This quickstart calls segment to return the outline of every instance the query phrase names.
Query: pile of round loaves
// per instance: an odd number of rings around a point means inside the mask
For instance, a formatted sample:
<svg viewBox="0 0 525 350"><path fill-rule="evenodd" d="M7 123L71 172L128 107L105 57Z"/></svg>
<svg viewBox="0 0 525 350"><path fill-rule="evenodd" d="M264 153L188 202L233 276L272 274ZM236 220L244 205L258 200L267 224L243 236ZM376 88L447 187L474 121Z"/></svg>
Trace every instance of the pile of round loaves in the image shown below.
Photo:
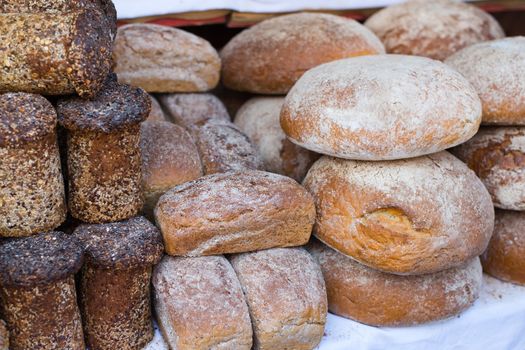
<svg viewBox="0 0 525 350"><path fill-rule="evenodd" d="M378 11L365 24L329 14L300 13L271 18L239 33L218 53L207 41L183 30L148 24L129 24L116 30L116 14L111 0L5 0L0 3L0 191L0 319L0 350L52 349L131 350L144 348L153 338L151 302L165 342L174 350L215 349L314 349L322 339L328 311L376 327L411 325L452 317L470 306L479 297L483 271L503 280L525 285L525 212L525 167L525 37L507 38L494 18L473 6L449 0L407 2Z"/></svg>

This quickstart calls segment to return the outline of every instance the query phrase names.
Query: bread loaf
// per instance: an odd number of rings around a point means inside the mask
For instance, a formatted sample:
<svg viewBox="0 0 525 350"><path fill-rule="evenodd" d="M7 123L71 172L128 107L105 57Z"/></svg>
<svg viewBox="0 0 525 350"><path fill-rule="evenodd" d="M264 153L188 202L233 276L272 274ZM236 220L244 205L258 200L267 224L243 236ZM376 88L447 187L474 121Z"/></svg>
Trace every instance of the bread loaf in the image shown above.
<svg viewBox="0 0 525 350"><path fill-rule="evenodd" d="M451 317L466 309L479 297L482 281L482 271L478 256L461 266L435 273L415 276L400 276L381 272L362 265L350 258L339 253L323 244L316 242L308 247L313 256L319 261L326 284L328 299L328 305L330 312L366 324L376 326L409 326Z"/></svg>
<svg viewBox="0 0 525 350"><path fill-rule="evenodd" d="M188 181L196 179L202 175L202 167L197 148L189 134L181 127L168 122L152 122L146 121L141 124L141 140L140 144L142 159L142 186L144 193L145 200L144 211L148 218L153 218L153 210L160 196L173 187Z"/></svg>
<svg viewBox="0 0 525 350"><path fill-rule="evenodd" d="M150 284L153 266L159 262L163 254L162 236L155 226L143 217L136 217L126 221L108 224L88 225L81 225L74 231L74 236L85 251L86 259L79 277L79 298L87 346L92 350L100 349L141 350L153 339L153 329L151 320L150 293Z"/></svg>
<svg viewBox="0 0 525 350"><path fill-rule="evenodd" d="M491 195L495 206L499 208L517 210L525 210L525 127L483 127L472 139L452 150L455 155L466 163L481 179Z"/></svg>
<svg viewBox="0 0 525 350"><path fill-rule="evenodd" d="M85 350L80 314L77 305L74 276L82 264L82 249L71 237L59 232L50 232L29 237L7 240L0 245L0 314L5 320L10 333L10 350L60 350L64 349Z"/></svg>
<svg viewBox="0 0 525 350"><path fill-rule="evenodd" d="M211 349L224 350L228 349L243 350L251 350L252 342L252 329L247 306L238 280L229 262L222 256L217 256L190 258L178 258L165 256L160 264L156 266L153 277L154 301L158 322L164 337L171 349L184 350L206 350Z"/></svg>
<svg viewBox="0 0 525 350"><path fill-rule="evenodd" d="M77 11L38 13L0 13L0 63L0 92L19 91L49 95L60 95L76 93L85 98L93 98L101 88L111 68L112 30L114 25L103 12L91 6Z"/></svg>
<svg viewBox="0 0 525 350"><path fill-rule="evenodd" d="M301 75L309 69L323 63L349 57L384 53L384 47L376 36L364 26L353 20L328 14L312 13L298 13L272 18L259 23L235 36L221 51L221 58L223 62L222 75L223 84L230 89L262 94L286 94Z"/></svg>
<svg viewBox="0 0 525 350"><path fill-rule="evenodd" d="M140 124L150 113L150 102L146 93L141 89L117 83L116 76L110 75L107 80L104 87L94 100L82 100L76 97L63 98L57 102L58 122L68 131L68 145L67 150L69 181L69 208L72 216L87 223L99 223L123 220L138 215L144 203L142 186L140 147Z"/></svg>
<svg viewBox="0 0 525 350"><path fill-rule="evenodd" d="M281 113L281 126L291 141L307 149L341 158L364 160L378 160L401 159L434 153L464 142L477 132L481 119L481 104L476 92L464 77L444 64L427 58L398 55L377 55L353 58L324 64L305 73L286 97Z"/></svg>
<svg viewBox="0 0 525 350"><path fill-rule="evenodd" d="M164 237L166 252L171 255L195 256L245 252L276 247L297 246L305 244L309 239L315 217L315 212L313 200L306 190L290 178L265 172L244 170L245 171L210 175L178 186L169 191L160 198L155 209L156 222Z"/></svg>
<svg viewBox="0 0 525 350"><path fill-rule="evenodd" d="M301 350L314 349L319 343L323 335L327 312L327 305L325 284L319 266L309 254L303 248L278 248L235 255L231 258L232 266L237 274L246 298L254 331L254 349L259 350L288 349Z"/></svg>
<svg viewBox="0 0 525 350"><path fill-rule="evenodd" d="M5 322L1 320L0 321L0 350L9 350L9 333L6 328L5 326Z"/></svg>
<svg viewBox="0 0 525 350"><path fill-rule="evenodd" d="M205 174L223 173L231 171L254 170L261 170L265 167L256 149L247 136L240 131L233 123L214 119L208 121L204 124L193 131Z"/></svg>
<svg viewBox="0 0 525 350"><path fill-rule="evenodd" d="M159 103L155 97L151 95L149 95L150 100L151 104L151 110L149 115L147 119L145 120L150 121L168 121L167 117L166 116Z"/></svg>
<svg viewBox="0 0 525 350"><path fill-rule="evenodd" d="M207 41L192 34L179 29L159 25L138 23L122 26L118 30L114 46L114 70L119 77L119 81L128 84L141 87L149 92L197 92L210 90L216 86L219 80L221 62L217 52Z"/></svg>
<svg viewBox="0 0 525 350"><path fill-rule="evenodd" d="M52 106L43 96L21 93L0 94L0 237L13 237L26 236L55 229L65 220L66 214L65 194L60 162L56 131L57 116Z"/></svg>
<svg viewBox="0 0 525 350"><path fill-rule="evenodd" d="M488 192L472 171L459 160L447 152L439 153L414 159L385 162L362 162L323 157L312 166L303 183L316 202L317 218L314 233L320 240L337 250L372 268L396 274L417 274L430 273L461 265L482 253L486 248L494 227L494 210Z"/></svg>
<svg viewBox="0 0 525 350"><path fill-rule="evenodd" d="M288 176L298 181L301 181L312 164L319 156L315 153L294 144L288 140L280 125L279 119L280 111L284 101L284 97L256 97L247 101L238 112L235 118L235 123L250 139L256 147L264 163L265 170Z"/></svg>
<svg viewBox="0 0 525 350"><path fill-rule="evenodd" d="M488 274L501 280L518 284L525 285L525 213L521 212L500 210L496 210L496 216L494 233L487 249L484 253L481 258L484 270Z"/></svg>
<svg viewBox="0 0 525 350"><path fill-rule="evenodd" d="M458 50L476 43L501 38L505 36L503 31L499 24L491 15L472 5L452 0L414 0L390 6L375 13L365 23L381 40L389 53L423 56L439 60L443 60Z"/></svg>
<svg viewBox="0 0 525 350"><path fill-rule="evenodd" d="M525 37L513 37L478 44L467 47L448 58L445 62L463 74L472 84L481 98L483 109L483 124L512 125L525 125L525 75L517 73L525 71Z"/></svg>

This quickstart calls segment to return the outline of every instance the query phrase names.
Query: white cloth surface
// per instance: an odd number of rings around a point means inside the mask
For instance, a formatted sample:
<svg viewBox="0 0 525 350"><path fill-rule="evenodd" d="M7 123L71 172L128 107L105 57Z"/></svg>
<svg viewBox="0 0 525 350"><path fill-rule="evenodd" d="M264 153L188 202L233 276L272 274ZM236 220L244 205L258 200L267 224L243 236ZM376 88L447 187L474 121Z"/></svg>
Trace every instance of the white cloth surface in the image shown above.
<svg viewBox="0 0 525 350"><path fill-rule="evenodd" d="M483 290L479 298L473 306L460 315L450 319L418 326L397 328L378 328L364 325L357 322L329 314L324 337L317 350L494 350L525 350L525 288L502 282L488 276L484 276ZM155 338L144 350L168 350L160 333L156 331Z"/></svg>

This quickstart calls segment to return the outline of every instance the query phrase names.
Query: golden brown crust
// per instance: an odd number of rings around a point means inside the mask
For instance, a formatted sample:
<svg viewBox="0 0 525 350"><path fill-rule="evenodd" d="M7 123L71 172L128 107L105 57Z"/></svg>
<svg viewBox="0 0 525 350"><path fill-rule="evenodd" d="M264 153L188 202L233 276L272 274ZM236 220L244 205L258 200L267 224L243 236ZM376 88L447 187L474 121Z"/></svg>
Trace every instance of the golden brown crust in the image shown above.
<svg viewBox="0 0 525 350"><path fill-rule="evenodd" d="M484 251L492 234L494 223L494 209L489 195L482 183L466 165L447 152L440 152L432 155L406 160L375 162L362 162L323 157L313 165L303 183L316 200L317 218L314 235L329 246L372 268L391 273L411 275L435 272L461 265Z"/></svg>
<svg viewBox="0 0 525 350"><path fill-rule="evenodd" d="M177 186L161 197L155 209L156 221L164 237L166 252L171 255L197 256L251 251L276 247L296 246L305 244L309 239L315 215L313 200L306 190L290 178L265 172L244 170L246 171L211 175Z"/></svg>
<svg viewBox="0 0 525 350"><path fill-rule="evenodd" d="M451 0L415 0L393 5L379 11L370 17L365 23L383 42L388 53L423 56L439 60L443 60L458 50L481 41L487 41L501 38L505 36L504 32L496 20L489 14L473 5Z"/></svg>
<svg viewBox="0 0 525 350"><path fill-rule="evenodd" d="M502 280L522 285L525 285L525 213L514 211L496 210L496 216L494 233L487 249L484 253L481 258L484 270L488 274Z"/></svg>
<svg viewBox="0 0 525 350"><path fill-rule="evenodd" d="M309 350L315 348L319 343L323 335L327 314L327 305L325 285L321 271L316 261L303 248L277 248L250 253L245 253L232 256L230 260L241 284L249 309L254 331L254 349L259 350L287 349L302 350Z"/></svg>
<svg viewBox="0 0 525 350"><path fill-rule="evenodd" d="M319 242L308 245L308 249L320 263L327 289L329 310L333 313L363 323L375 326L409 326L451 317L468 308L477 298L481 290L482 276L482 271L478 256L460 267L435 273L416 276L399 276L385 273L371 269L332 249Z"/></svg>
<svg viewBox="0 0 525 350"><path fill-rule="evenodd" d="M241 287L233 269L227 260L222 256L216 256L189 258L177 258L165 256L161 263L155 267L153 278L155 308L159 325L164 337L171 349L184 350L205 350L209 349L224 350L250 350L252 345L252 329L248 310Z"/></svg>
<svg viewBox="0 0 525 350"><path fill-rule="evenodd" d="M300 13L271 18L259 23L235 36L221 51L221 58L223 62L222 77L223 84L230 89L262 94L286 94L298 78L307 70L323 63L339 59L363 55L384 53L384 48L377 37L369 30L354 20L342 18L334 15L315 13Z"/></svg>
<svg viewBox="0 0 525 350"><path fill-rule="evenodd" d="M495 206L502 209L519 210L525 210L525 127L483 127L472 139L452 150L455 155L466 163L481 179L491 195Z"/></svg>

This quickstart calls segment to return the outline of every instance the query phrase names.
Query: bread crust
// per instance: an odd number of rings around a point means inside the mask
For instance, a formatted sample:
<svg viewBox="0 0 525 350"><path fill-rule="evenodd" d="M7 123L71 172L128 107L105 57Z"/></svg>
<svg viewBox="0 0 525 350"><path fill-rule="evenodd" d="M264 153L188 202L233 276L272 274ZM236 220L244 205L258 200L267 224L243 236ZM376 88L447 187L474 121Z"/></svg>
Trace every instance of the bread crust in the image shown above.
<svg viewBox="0 0 525 350"><path fill-rule="evenodd" d="M314 203L308 192L293 180L284 176L258 171L246 171L209 175L173 188L161 197L155 209L155 218L164 238L166 252L171 255L195 256L221 254L251 251L276 247L297 246L305 244L309 239L315 217Z"/></svg>
<svg viewBox="0 0 525 350"><path fill-rule="evenodd" d="M482 181L491 195L494 205L499 208L514 210L525 210L525 127L483 127L471 140L453 149L452 153L467 164L477 175Z"/></svg>
<svg viewBox="0 0 525 350"><path fill-rule="evenodd" d="M478 297L481 289L482 279L482 271L478 256L472 259L462 266L432 274L413 276L401 276L385 273L369 268L334 250L317 241L307 247L320 264L326 284L330 312L366 324L376 326L410 326L451 317L470 307Z"/></svg>
<svg viewBox="0 0 525 350"><path fill-rule="evenodd" d="M5 326L5 322L1 320L0 321L0 350L9 350L9 334Z"/></svg>
<svg viewBox="0 0 525 350"><path fill-rule="evenodd" d="M496 210L496 216L494 233L491 239L488 247L481 257L484 270L486 273L501 280L521 285L525 285L525 213L523 212L500 210Z"/></svg>
<svg viewBox="0 0 525 350"><path fill-rule="evenodd" d="M467 166L448 152L439 153L414 159L383 162L362 162L323 157L313 165L303 183L316 202L317 218L314 233L317 238L337 250L372 268L395 274L412 275L436 272L461 265L482 253L486 248L494 227L494 209L488 193L482 183Z"/></svg>
<svg viewBox="0 0 525 350"><path fill-rule="evenodd" d="M463 48L479 42L503 38L505 35L502 28L492 16L473 5L449 0L413 0L387 7L375 13L365 22L365 26L371 29L381 40L389 53L423 56L439 60L444 60L452 54Z"/></svg>
<svg viewBox="0 0 525 350"><path fill-rule="evenodd" d="M310 255L303 248L276 248L256 252L233 255L230 260L241 284L249 309L254 331L254 349L259 350L287 349L302 350L314 349L320 342L324 332L327 314L327 305L325 284L319 266Z"/></svg>
<svg viewBox="0 0 525 350"><path fill-rule="evenodd" d="M168 119L166 115L162 109L158 101L153 95L149 95L150 100L151 104L151 110L146 121L168 121Z"/></svg>
<svg viewBox="0 0 525 350"><path fill-rule="evenodd" d="M223 84L230 89L261 94L286 94L293 85L305 71L323 63L339 59L363 55L379 54L384 53L384 47L376 36L364 26L353 20L329 14L313 13L300 13L275 17L261 22L235 36L221 51L221 58L223 62L222 73Z"/></svg>

